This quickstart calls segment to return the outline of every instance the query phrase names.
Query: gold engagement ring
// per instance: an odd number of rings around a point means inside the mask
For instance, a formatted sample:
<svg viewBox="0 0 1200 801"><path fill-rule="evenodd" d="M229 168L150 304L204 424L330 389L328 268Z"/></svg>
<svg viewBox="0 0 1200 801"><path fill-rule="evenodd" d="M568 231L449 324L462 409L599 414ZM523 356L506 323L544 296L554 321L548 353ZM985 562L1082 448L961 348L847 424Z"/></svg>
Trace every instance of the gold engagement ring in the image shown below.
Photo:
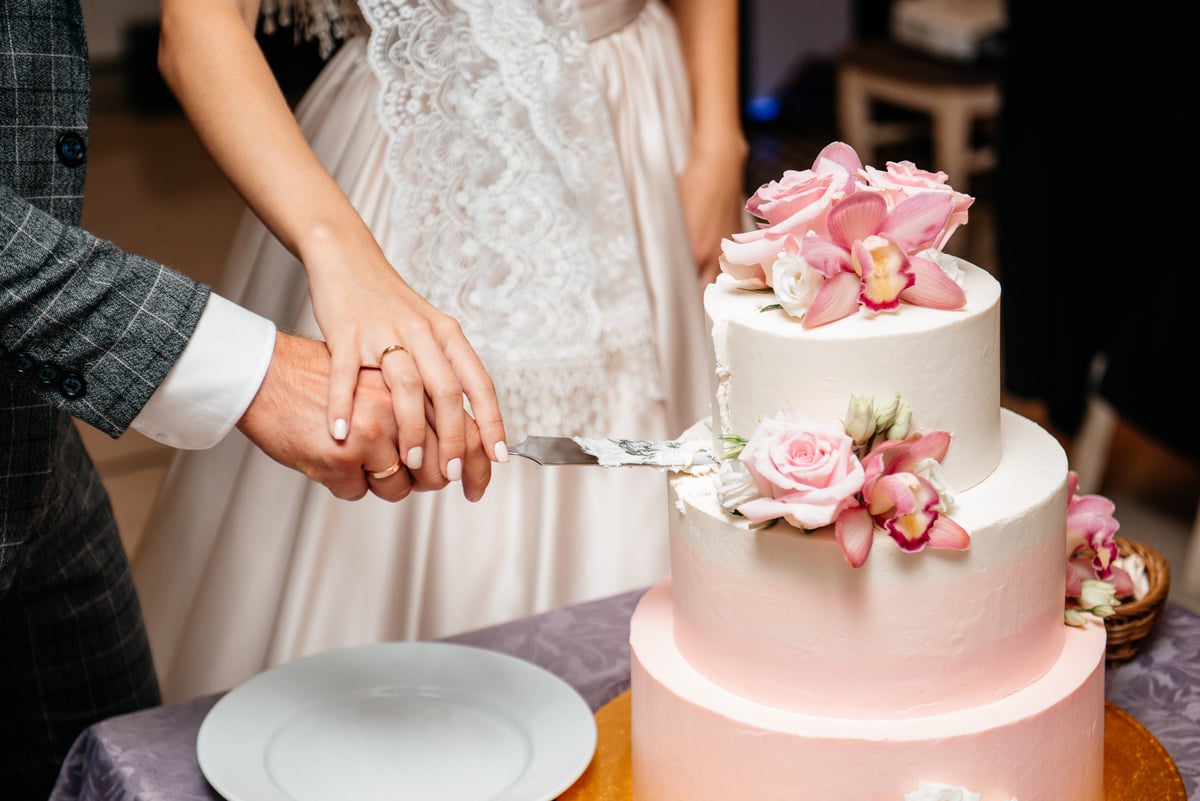
<svg viewBox="0 0 1200 801"><path fill-rule="evenodd" d="M400 343L396 343L385 348L381 353L379 360L380 365L382 365L383 359L390 353L397 351L405 351L407 350L404 345Z"/></svg>

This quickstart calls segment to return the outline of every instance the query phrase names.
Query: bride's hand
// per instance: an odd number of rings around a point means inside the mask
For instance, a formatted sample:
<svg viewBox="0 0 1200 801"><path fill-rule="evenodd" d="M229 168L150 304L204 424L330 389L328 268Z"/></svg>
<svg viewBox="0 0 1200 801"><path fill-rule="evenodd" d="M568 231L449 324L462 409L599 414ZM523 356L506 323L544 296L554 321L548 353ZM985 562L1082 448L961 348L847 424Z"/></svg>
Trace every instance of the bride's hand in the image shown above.
<svg viewBox="0 0 1200 801"><path fill-rule="evenodd" d="M334 438L340 438L353 424L353 395L360 367L379 367L392 394L402 462L411 469L419 469L425 458L426 425L425 396L433 403L432 421L441 473L451 480L461 479L467 446L468 414L472 415L481 435L475 443L491 461L506 461L505 433L494 384L457 320L435 309L396 273L373 240L311 246L304 255L315 316L330 351L329 425ZM470 403L470 414L464 404L464 394Z"/></svg>
<svg viewBox="0 0 1200 801"><path fill-rule="evenodd" d="M678 181L689 238L701 288L713 281L719 272L720 239L742 230L742 214L744 203L744 171L748 149L745 140L739 135L730 134L723 137L695 137L691 156Z"/></svg>

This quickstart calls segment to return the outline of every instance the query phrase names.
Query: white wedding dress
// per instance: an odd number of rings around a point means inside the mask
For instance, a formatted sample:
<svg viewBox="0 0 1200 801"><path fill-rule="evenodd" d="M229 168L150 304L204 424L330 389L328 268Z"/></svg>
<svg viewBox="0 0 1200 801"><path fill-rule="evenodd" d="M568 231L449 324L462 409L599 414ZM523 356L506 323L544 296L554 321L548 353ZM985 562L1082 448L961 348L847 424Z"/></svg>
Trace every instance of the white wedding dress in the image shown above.
<svg viewBox="0 0 1200 801"><path fill-rule="evenodd" d="M332 648L386 640L435 638L564 605L649 585L668 575L666 478L654 468L541 467L519 458L494 466L492 482L481 502L467 503L456 485L389 505L373 497L346 503L262 454L236 431L212 450L177 454L134 558L134 570L165 701L174 702L232 687L270 665ZM598 301L602 327L614 316L631 335L642 325L653 348L649 374L628 342L591 360L583 389L566 391L555 378L524 381L508 424L510 440L529 432L671 439L708 412L711 357L675 178L688 158L690 119L688 87L674 21L659 0L582 0L588 33L632 13L636 18L586 44L615 138L629 220L621 226L638 252L628 297ZM372 67L368 38L348 40L330 60L296 111L314 149L375 233L395 265L422 249L413 232L440 226L423 198L397 193L396 162L427 168L429 155L414 147L388 152L397 121L379 113L380 80ZM221 293L295 331L317 337L302 266L249 214L235 236ZM496 342L511 345L516 330L548 360L577 337L520 307L495 310L511 329L485 328L471 337L500 387L510 365L485 332L501 330ZM404 276L444 311L469 317L472 309L445 309L464 276L409 276ZM490 231L476 221L475 236L485 245L522 241L498 222ZM591 133L603 144L611 126L603 118ZM587 317L567 307L562 326ZM555 256L539 251L515 270ZM599 416L584 396L597 392ZM547 298L533 290L533 312Z"/></svg>

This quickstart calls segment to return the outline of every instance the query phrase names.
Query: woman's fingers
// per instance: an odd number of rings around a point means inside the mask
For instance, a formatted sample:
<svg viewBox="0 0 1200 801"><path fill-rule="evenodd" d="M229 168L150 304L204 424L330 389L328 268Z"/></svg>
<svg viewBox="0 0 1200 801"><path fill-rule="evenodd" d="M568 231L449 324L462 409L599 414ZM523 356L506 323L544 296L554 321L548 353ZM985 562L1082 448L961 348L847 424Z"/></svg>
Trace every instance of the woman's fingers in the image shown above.
<svg viewBox="0 0 1200 801"><path fill-rule="evenodd" d="M488 459L503 463L508 461L506 434L497 394L493 383L484 366L460 330L457 336L447 343L446 353L462 386L469 403L469 413L478 429L477 441ZM466 452L470 451L474 440L469 437L465 444Z"/></svg>
<svg viewBox="0 0 1200 801"><path fill-rule="evenodd" d="M343 442L348 436L352 419L355 389L358 381L360 367L358 353L354 350L329 346L331 353L329 390L327 411L328 429L332 438Z"/></svg>
<svg viewBox="0 0 1200 801"><path fill-rule="evenodd" d="M412 471L420 470L427 462L427 427L424 412L425 395L427 388L414 356L406 345L396 342L382 350L379 356L379 366L391 394L393 411L398 429L398 443L402 461Z"/></svg>

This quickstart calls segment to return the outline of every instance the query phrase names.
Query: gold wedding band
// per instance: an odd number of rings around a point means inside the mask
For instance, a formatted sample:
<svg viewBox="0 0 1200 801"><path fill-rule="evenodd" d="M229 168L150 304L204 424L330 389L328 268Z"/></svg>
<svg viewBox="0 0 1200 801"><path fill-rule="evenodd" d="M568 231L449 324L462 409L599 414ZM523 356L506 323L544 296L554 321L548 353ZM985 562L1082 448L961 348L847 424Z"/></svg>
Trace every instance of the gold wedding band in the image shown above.
<svg viewBox="0 0 1200 801"><path fill-rule="evenodd" d="M381 366L384 358L390 353L396 351L405 351L407 350L403 344L397 343L385 348L381 353L379 360Z"/></svg>
<svg viewBox="0 0 1200 801"><path fill-rule="evenodd" d="M384 479L398 472L402 466L399 457L393 465L383 470L376 472L370 471L366 471L371 479Z"/></svg>

